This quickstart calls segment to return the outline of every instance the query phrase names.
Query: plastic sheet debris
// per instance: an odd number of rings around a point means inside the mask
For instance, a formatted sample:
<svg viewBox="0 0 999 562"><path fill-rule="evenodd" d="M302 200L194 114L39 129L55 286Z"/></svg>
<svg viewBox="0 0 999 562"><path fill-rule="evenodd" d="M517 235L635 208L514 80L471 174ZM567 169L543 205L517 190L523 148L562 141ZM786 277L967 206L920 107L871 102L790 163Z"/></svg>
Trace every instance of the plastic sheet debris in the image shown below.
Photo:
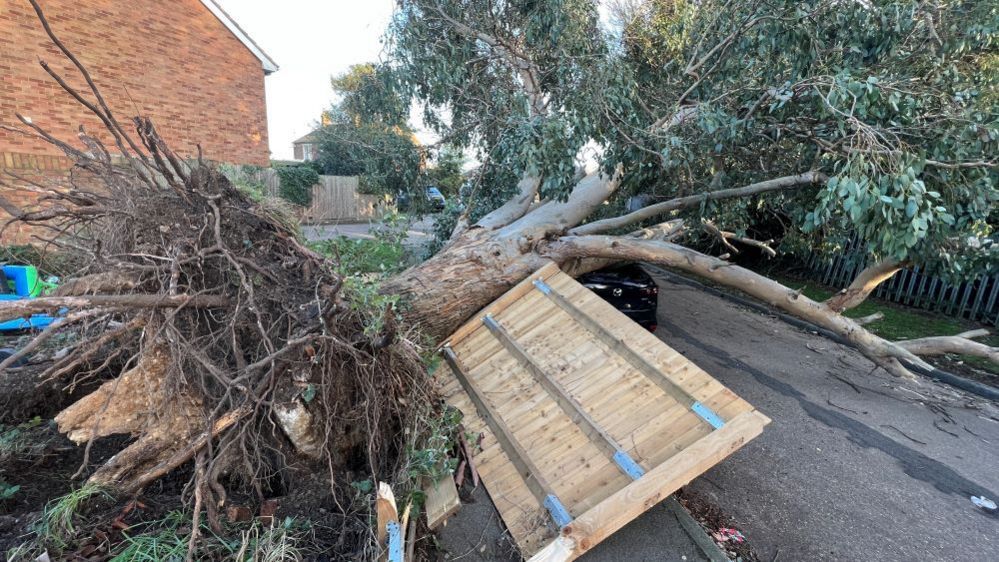
<svg viewBox="0 0 999 562"><path fill-rule="evenodd" d="M733 528L721 528L711 534L717 543L722 543L727 542L742 543L746 540L745 536L739 531Z"/></svg>
<svg viewBox="0 0 999 562"><path fill-rule="evenodd" d="M997 506L996 502L986 497L982 496L971 496L970 499L973 504L978 507L988 512L993 513L997 511Z"/></svg>

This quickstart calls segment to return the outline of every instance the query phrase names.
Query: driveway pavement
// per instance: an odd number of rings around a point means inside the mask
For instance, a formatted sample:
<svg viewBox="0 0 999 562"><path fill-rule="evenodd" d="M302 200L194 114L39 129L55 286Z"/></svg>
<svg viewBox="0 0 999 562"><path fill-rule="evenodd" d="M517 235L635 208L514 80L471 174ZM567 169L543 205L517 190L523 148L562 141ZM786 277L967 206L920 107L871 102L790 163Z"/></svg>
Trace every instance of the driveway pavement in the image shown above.
<svg viewBox="0 0 999 562"><path fill-rule="evenodd" d="M686 489L718 506L749 539L762 560L938 560L975 562L999 559L999 518L985 514L969 502L971 494L999 498L999 420L996 405L925 379L916 382L902 381L884 373L854 350L694 288L657 278L660 285L659 327L657 335L773 419L764 434L690 484Z"/></svg>
<svg viewBox="0 0 999 562"><path fill-rule="evenodd" d="M761 436L687 486L685 491L715 506L731 518L729 525L745 534L763 562L819 560L880 561L937 560L979 562L999 560L999 518L980 511L968 499L973 494L999 499L999 412L995 404L930 381L900 381L878 370L856 351L699 290L656 277L660 287L659 336L774 420ZM706 559L663 506L659 504L580 559L589 562L700 560ZM443 546L461 560L505 560L513 558L489 499L480 490L441 533Z"/></svg>
<svg viewBox="0 0 999 562"><path fill-rule="evenodd" d="M303 235L310 241L326 240L340 236L351 238L372 239L376 238L369 232L376 223L366 222L362 223L348 223L313 225L302 225ZM427 216L413 222L406 231L407 237L403 244L410 246L419 246L430 241L434 217Z"/></svg>

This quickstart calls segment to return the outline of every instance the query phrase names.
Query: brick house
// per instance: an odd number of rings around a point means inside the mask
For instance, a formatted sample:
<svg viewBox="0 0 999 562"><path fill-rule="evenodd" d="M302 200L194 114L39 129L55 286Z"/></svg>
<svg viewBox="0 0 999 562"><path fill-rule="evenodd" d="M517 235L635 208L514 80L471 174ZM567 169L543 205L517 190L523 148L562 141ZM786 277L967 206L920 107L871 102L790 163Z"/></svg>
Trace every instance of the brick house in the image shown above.
<svg viewBox="0 0 999 562"><path fill-rule="evenodd" d="M304 161L311 161L316 159L318 155L319 143L319 136L318 131L313 131L293 142L293 156L295 160Z"/></svg>
<svg viewBox="0 0 999 562"><path fill-rule="evenodd" d="M114 113L126 126L133 115L148 115L175 152L186 157L195 156L199 143L206 158L222 162L268 166L269 159L264 86L264 77L278 69L273 60L212 0L38 0L58 38L85 64ZM37 63L41 58L83 95L92 98L81 76L45 34L28 0L0 0L0 124L19 125L14 112L25 115L60 139L74 141L80 124L92 133L105 133L99 120L61 90ZM0 178L8 185L0 188L5 198L20 207L31 205L31 194L17 190L7 171L22 175L65 175L69 162L52 145L0 129ZM25 233L5 233L3 242L23 241ZM8 216L0 211L0 225Z"/></svg>

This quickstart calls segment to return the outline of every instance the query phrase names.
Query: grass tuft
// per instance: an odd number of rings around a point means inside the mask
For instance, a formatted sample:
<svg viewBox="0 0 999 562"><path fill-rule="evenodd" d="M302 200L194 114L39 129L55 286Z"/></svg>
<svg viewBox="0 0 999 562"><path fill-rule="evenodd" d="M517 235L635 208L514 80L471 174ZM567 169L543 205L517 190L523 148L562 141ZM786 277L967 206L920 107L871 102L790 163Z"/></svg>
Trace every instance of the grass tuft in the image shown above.
<svg viewBox="0 0 999 562"><path fill-rule="evenodd" d="M52 437L43 425L40 417L36 417L30 420L14 426L0 424L0 471L8 464L15 460L29 460L42 454L50 444Z"/></svg>
<svg viewBox="0 0 999 562"><path fill-rule="evenodd" d="M49 502L45 507L39 520L36 524L34 530L39 544L50 546L54 549L60 551L66 548L77 533L77 525L81 510L89 500L95 497L111 498L110 494L97 485L88 483L83 486Z"/></svg>
<svg viewBox="0 0 999 562"><path fill-rule="evenodd" d="M289 518L281 522L264 525L257 520L237 535L234 527L227 529L224 536L216 535L203 521L202 530L195 551L195 559L221 559L242 562L297 562L305 559L301 547L304 533L294 519ZM172 511L163 518L134 525L131 530L124 533L124 540L116 548L110 562L155 562L185 559L189 547L191 514L181 511Z"/></svg>

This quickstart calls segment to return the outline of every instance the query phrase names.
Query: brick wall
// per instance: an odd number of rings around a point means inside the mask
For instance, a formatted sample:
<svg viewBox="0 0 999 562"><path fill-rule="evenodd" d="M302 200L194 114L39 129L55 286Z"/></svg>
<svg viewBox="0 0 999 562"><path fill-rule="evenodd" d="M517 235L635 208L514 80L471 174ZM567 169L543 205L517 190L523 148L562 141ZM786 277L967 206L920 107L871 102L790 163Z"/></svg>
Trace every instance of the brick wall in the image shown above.
<svg viewBox="0 0 999 562"><path fill-rule="evenodd" d="M68 184L71 162L66 156L9 152L0 151L0 194L3 206L10 205L22 210L29 210L37 208L40 196L37 192L24 189L24 186L34 186L57 187ZM32 238L33 234L49 234L48 229L16 223L6 224L9 218L3 207L0 207L0 245L36 243L38 239ZM0 262L5 257L0 253Z"/></svg>
<svg viewBox="0 0 999 562"><path fill-rule="evenodd" d="M208 159L225 162L266 166L269 160L266 123L263 68L260 61L198 0L39 0L55 33L88 69L115 114L127 128L133 115L148 115L175 152L186 157L194 157L199 143ZM80 124L112 146L98 119L64 93L37 63L41 58L88 99L92 98L81 76L47 38L27 0L0 0L0 124L18 125L15 112L22 113L60 139L74 141ZM41 157L62 157L52 145L0 129L0 176L6 176L5 196L13 195L8 170L40 169L61 176L55 161ZM6 220L0 211L0 225Z"/></svg>
<svg viewBox="0 0 999 562"><path fill-rule="evenodd" d="M199 142L210 160L266 166L269 158L267 139L263 68L260 61L198 0L41 0L41 4L56 34L87 66L115 114L125 120L138 113L150 116L165 139L178 154L194 155ZM101 130L100 122L61 90L37 63L41 57L82 93L87 89L81 77L47 38L27 0L0 0L0 123L16 123L15 111L28 116L58 137L73 139L81 122L92 132ZM0 130L0 151L59 155L51 146Z"/></svg>

